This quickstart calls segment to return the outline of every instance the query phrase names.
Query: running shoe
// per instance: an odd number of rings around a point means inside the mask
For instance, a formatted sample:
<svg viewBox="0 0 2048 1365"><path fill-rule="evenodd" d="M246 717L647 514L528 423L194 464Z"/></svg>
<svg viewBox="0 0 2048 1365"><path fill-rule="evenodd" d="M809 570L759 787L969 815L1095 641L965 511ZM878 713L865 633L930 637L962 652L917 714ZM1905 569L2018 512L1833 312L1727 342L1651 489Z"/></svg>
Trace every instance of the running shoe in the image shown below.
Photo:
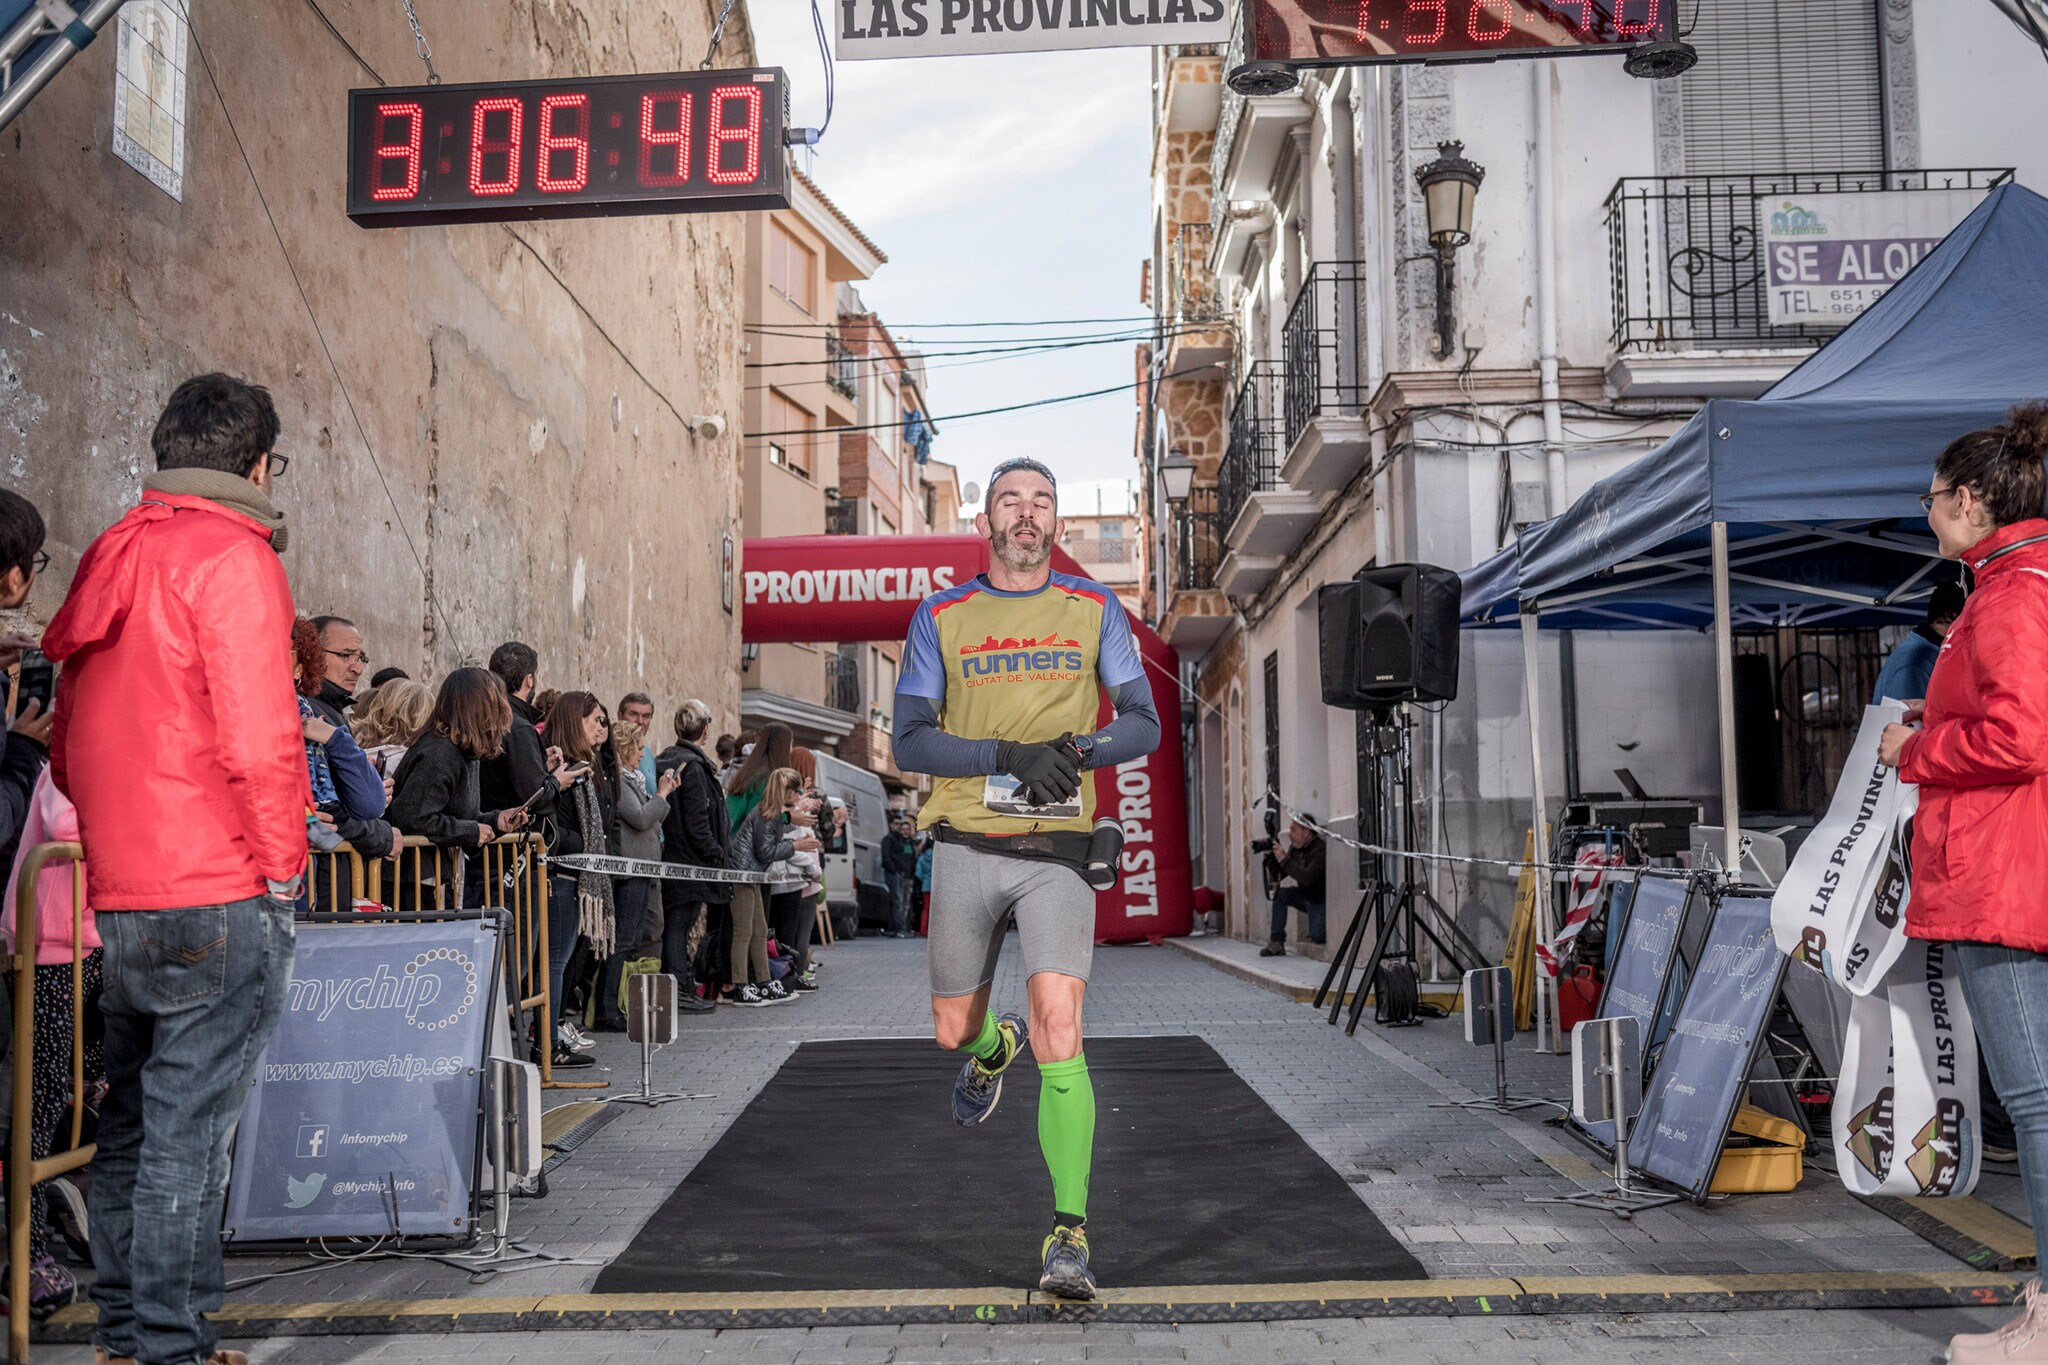
<svg viewBox="0 0 2048 1365"><path fill-rule="evenodd" d="M806 993L815 991L819 989L815 976L809 973L794 974L786 979L786 983L793 991Z"/></svg>
<svg viewBox="0 0 2048 1365"><path fill-rule="evenodd" d="M559 1046L566 1050L577 1052L589 1052L594 1050L598 1044L594 1038L586 1034L572 1021L565 1019L558 1022L557 1029L557 1037Z"/></svg>
<svg viewBox="0 0 2048 1365"><path fill-rule="evenodd" d="M1097 1285L1089 1265L1089 1251L1085 1228L1060 1226L1046 1238L1042 1246L1043 1267L1040 1284L1040 1290L1062 1298L1078 1300L1091 1300L1096 1296Z"/></svg>
<svg viewBox="0 0 2048 1365"><path fill-rule="evenodd" d="M77 1295L77 1285L70 1273L62 1267L48 1253L33 1259L30 1264L30 1316L39 1320L72 1303Z"/></svg>
<svg viewBox="0 0 2048 1365"><path fill-rule="evenodd" d="M998 1018L997 1026L1004 1039L1004 1050L994 1067L986 1066L977 1058L969 1057L957 1077L952 1099L953 1118L962 1126L973 1126L982 1122L993 1112L1000 1098L1004 1072L1022 1050L1027 1040L1028 1028L1024 1018L1014 1013L1006 1013Z"/></svg>

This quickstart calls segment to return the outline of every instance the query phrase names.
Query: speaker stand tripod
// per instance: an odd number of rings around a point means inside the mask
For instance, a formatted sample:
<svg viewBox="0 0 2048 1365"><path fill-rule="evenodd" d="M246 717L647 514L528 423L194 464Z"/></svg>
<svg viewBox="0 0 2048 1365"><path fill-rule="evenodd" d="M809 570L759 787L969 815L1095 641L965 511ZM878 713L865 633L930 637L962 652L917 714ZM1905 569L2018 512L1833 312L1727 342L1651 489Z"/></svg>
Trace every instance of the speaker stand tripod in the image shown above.
<svg viewBox="0 0 2048 1365"><path fill-rule="evenodd" d="M1365 854L1361 871L1370 878L1312 1004L1317 1009L1330 999L1329 1023L1336 1024L1371 922L1378 929L1346 1023L1347 1036L1355 1033L1382 964L1399 959L1416 965L1419 940L1426 937L1460 974L1484 961L1481 952L1416 877L1414 861L1398 852ZM1394 809L1400 812L1400 850L1414 849L1417 841L1409 725L1405 711L1387 705L1360 713L1360 840L1384 849L1392 846Z"/></svg>

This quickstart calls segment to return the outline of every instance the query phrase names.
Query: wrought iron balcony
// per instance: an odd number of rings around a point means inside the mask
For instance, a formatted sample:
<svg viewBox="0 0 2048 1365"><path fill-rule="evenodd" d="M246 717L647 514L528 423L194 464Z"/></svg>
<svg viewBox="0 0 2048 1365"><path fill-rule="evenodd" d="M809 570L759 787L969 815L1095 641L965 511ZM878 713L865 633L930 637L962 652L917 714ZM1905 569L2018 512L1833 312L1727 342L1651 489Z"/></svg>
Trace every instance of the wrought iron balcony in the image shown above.
<svg viewBox="0 0 2048 1365"><path fill-rule="evenodd" d="M1888 191L1988 190L2012 175L2011 169L1825 172L1625 178L1617 182L1604 205L1609 241L1615 350L1801 347L1817 345L1839 329L1834 327L1770 325L1761 215L1769 201L1787 196Z"/></svg>
<svg viewBox="0 0 2048 1365"><path fill-rule="evenodd" d="M1210 217L1212 229L1220 227L1228 207L1228 200L1222 189L1232 147L1245 107L1245 97L1229 87L1226 82L1221 93L1221 102L1211 160L1211 196ZM1225 49L1222 69L1226 74L1246 61L1246 5L1239 3L1230 40Z"/></svg>
<svg viewBox="0 0 2048 1365"><path fill-rule="evenodd" d="M1284 365L1274 361L1255 362L1241 384L1231 411L1228 444L1218 472L1217 511L1221 525L1227 530L1253 493L1270 490L1278 486L1278 471L1285 453L1284 388Z"/></svg>
<svg viewBox="0 0 2048 1365"><path fill-rule="evenodd" d="M1285 449L1291 449L1314 418L1329 415L1357 415L1370 398L1364 383L1360 333L1367 267L1363 262L1314 262L1289 311L1283 327L1282 340L1285 369Z"/></svg>
<svg viewBox="0 0 2048 1365"><path fill-rule="evenodd" d="M849 400L856 400L859 365L859 358L836 332L826 332L825 338L827 369L826 381L829 387Z"/></svg>
<svg viewBox="0 0 2048 1365"><path fill-rule="evenodd" d="M858 660L834 653L825 657L825 704L840 711L858 715L862 710L860 693Z"/></svg>
<svg viewBox="0 0 2048 1365"><path fill-rule="evenodd" d="M1221 324L1225 317L1221 292L1208 264L1215 231L1210 222L1180 222L1175 233L1168 263L1168 291L1164 313L1174 327Z"/></svg>
<svg viewBox="0 0 2048 1365"><path fill-rule="evenodd" d="M1174 549L1172 583L1181 591L1210 590L1216 588L1216 574L1222 555L1224 525L1219 510L1219 488L1210 485L1192 488L1188 500L1174 508L1171 523Z"/></svg>

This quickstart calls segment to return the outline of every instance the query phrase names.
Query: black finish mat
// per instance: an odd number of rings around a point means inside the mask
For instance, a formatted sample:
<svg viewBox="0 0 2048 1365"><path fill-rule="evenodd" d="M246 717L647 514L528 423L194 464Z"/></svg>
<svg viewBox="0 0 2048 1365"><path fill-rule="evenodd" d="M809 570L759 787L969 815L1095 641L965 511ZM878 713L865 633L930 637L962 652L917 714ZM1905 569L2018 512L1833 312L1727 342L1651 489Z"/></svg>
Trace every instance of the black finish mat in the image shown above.
<svg viewBox="0 0 2048 1365"><path fill-rule="evenodd" d="M924 1040L803 1043L597 1282L598 1293L719 1292L983 1287L1028 1283L1051 1218L1050 1181L1036 1140L1039 1079L1027 1053L1013 1065L997 1112L981 1127L961 1130L950 1118L949 1094L959 1061ZM1099 1113L1088 1225L1095 1268L1105 1287L1425 1278L1423 1269L1341 1178L1200 1038L1181 1036L1091 1039L1086 1050Z"/></svg>

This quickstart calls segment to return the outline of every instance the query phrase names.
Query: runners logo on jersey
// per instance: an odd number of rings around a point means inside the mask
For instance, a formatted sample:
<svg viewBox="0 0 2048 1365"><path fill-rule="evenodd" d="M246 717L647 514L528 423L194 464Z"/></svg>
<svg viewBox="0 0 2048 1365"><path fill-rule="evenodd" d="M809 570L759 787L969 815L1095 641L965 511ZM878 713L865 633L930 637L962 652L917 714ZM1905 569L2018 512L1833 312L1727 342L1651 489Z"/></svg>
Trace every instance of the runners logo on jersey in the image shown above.
<svg viewBox="0 0 2048 1365"><path fill-rule="evenodd" d="M1040 639L987 636L980 645L962 645L958 651L960 675L970 686L978 679L986 681L1002 678L1032 680L1067 679L1083 671L1087 664L1078 640L1054 632Z"/></svg>

